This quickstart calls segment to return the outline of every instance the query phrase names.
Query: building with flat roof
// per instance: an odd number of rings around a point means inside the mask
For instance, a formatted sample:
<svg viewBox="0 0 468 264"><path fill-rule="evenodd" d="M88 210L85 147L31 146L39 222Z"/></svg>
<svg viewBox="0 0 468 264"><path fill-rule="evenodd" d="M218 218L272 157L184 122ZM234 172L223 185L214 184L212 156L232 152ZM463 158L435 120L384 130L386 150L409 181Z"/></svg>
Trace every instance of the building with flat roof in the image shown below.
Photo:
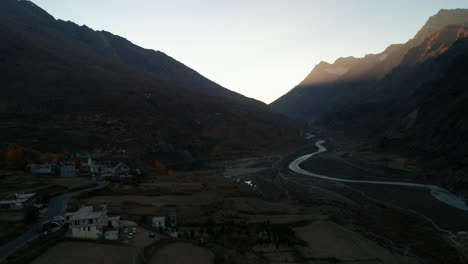
<svg viewBox="0 0 468 264"><path fill-rule="evenodd" d="M107 205L93 205L91 206L87 206L81 207L78 211L65 214L65 219L66 223L68 223L71 230L71 235L73 238L90 239L95 239L103 238L106 232L112 230L118 230L119 226L120 217L107 217Z"/></svg>

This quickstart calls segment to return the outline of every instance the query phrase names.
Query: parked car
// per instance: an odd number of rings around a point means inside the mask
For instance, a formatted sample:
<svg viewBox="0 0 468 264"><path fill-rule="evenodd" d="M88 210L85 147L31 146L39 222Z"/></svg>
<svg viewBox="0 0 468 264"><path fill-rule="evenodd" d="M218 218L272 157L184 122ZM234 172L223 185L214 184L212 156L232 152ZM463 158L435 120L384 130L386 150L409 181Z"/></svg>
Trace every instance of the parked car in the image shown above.
<svg viewBox="0 0 468 264"><path fill-rule="evenodd" d="M52 218L52 222L56 222L61 224L62 226L65 222L65 218L61 216L55 216Z"/></svg>
<svg viewBox="0 0 468 264"><path fill-rule="evenodd" d="M42 234L43 235L45 235L59 231L62 227L63 226L61 223L52 221L48 221L40 224L38 232Z"/></svg>

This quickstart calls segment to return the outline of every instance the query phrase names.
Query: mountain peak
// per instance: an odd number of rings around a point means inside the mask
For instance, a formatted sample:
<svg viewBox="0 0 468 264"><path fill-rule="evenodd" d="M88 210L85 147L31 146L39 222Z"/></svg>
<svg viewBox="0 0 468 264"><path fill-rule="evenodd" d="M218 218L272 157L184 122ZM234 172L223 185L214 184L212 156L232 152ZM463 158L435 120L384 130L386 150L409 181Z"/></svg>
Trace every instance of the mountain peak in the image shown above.
<svg viewBox="0 0 468 264"><path fill-rule="evenodd" d="M413 40L413 46L416 46L420 44L425 40L430 37L437 32L448 26L452 25L461 26L468 26L468 9L442 9L435 15L430 17L423 27L416 35Z"/></svg>

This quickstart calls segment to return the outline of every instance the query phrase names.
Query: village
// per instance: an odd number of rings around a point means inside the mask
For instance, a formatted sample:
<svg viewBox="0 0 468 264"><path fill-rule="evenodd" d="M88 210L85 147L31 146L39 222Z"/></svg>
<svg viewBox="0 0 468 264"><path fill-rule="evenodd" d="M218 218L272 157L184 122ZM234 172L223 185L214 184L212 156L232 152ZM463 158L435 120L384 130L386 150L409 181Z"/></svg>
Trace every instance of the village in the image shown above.
<svg viewBox="0 0 468 264"><path fill-rule="evenodd" d="M291 246L299 241L292 230L282 225L291 221L310 219L310 216L296 217L286 215L299 213L299 208L288 204L275 204L259 199L251 182L225 175L223 167L218 166L197 171L173 171L157 160L153 170L132 167L123 151L116 155L104 155L97 153L77 153L52 159L48 162L26 164L24 172L2 171L5 188L1 190L2 199L0 200L1 222L12 227L24 222L15 233L14 228L7 228L0 233L6 236L2 243L19 241L4 260L13 263L50 263L50 257L61 260L57 255L73 253L77 247L87 250L96 246L104 248L121 249L121 263L129 263L138 259L138 263L150 263L161 257L157 254L163 245L169 245L170 258L180 258L174 248L181 247L199 256L202 261L194 263L211 263L215 258L228 261L232 258L247 262L245 254L238 254L235 250L250 251L257 243L256 251L259 255ZM88 255L80 258L91 258L94 264L96 256ZM291 252L286 254L286 258L292 258ZM263 170L253 169L248 174ZM250 255L254 262L259 257ZM30 234L26 239L20 233ZM44 253L45 246L52 248Z"/></svg>
<svg viewBox="0 0 468 264"><path fill-rule="evenodd" d="M23 171L2 170L0 174L3 183L0 189L0 233L2 237L1 260L7 263L59 264L68 263L123 263L153 264L160 263L303 263L309 259L313 263L332 263L337 259L349 262L358 259L381 259L386 263L419 263L404 252L394 253L355 231L342 226L343 219L341 209L322 203L317 198L301 202L293 201L287 197L292 194L286 189L299 190L299 186L282 183L275 167L279 161L277 157L268 157L214 162L208 166L194 170L174 170L156 160L153 167L139 167L127 159L123 150L113 154L87 153L62 155L47 162L26 164ZM467 243L467 234L458 234L458 244Z"/></svg>

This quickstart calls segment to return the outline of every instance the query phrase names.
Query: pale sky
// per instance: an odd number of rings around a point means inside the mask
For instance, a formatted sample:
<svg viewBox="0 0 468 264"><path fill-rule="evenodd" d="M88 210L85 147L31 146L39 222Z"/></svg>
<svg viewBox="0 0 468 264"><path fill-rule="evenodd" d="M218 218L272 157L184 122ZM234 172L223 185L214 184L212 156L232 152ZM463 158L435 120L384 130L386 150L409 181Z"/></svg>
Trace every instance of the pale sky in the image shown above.
<svg viewBox="0 0 468 264"><path fill-rule="evenodd" d="M419 30L430 16L435 14L439 9L468 8L468 0L396 0L388 1L366 0L153 0L32 0L56 18L72 21L80 25L84 24L96 30L105 30L124 37L142 47L161 51L189 66L208 78L227 88L269 104L291 89L306 77L315 65L321 61L333 62L336 58L350 56L361 57L367 54L382 52L389 44L406 42Z"/></svg>

